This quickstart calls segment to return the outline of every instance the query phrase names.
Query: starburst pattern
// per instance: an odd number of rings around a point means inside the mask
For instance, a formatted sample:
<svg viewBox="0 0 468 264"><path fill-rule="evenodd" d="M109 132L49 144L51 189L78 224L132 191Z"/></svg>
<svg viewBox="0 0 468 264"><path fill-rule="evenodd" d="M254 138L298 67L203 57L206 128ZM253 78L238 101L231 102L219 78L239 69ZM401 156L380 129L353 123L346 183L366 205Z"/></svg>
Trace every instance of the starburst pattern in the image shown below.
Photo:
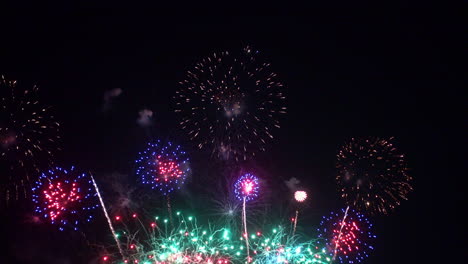
<svg viewBox="0 0 468 264"><path fill-rule="evenodd" d="M59 123L55 121L54 117L49 107L44 106L39 102L37 94L39 88L35 86L27 90L21 86L15 81L9 81L2 76L0 80L0 98L1 102L0 113L0 167L2 168L1 185L2 189L5 193L5 200L17 199L21 196L28 196L31 176L37 177L41 169L49 168L53 162L53 154L58 150L59 132Z"/></svg>
<svg viewBox="0 0 468 264"><path fill-rule="evenodd" d="M372 242L376 237L372 232L372 225L368 219L363 215L358 213L352 209L343 209L337 212L333 212L328 216L324 216L320 224L320 228L318 230L320 233L319 237L325 239L329 254L342 263L359 263L363 261L373 249Z"/></svg>
<svg viewBox="0 0 468 264"><path fill-rule="evenodd" d="M186 77L180 84L180 88L176 93L176 112L181 114L182 120L180 124L194 142L201 148L208 147L216 157L225 160L245 160L254 155L259 151L264 151L267 141L273 138L273 130L280 127L279 117L287 111L284 105L285 97L283 91L283 85L278 79L277 75L271 71L270 64L262 61L258 52L247 46L239 55L232 55L227 52L215 53L197 63L193 69L187 71Z"/></svg>
<svg viewBox="0 0 468 264"><path fill-rule="evenodd" d="M170 142L165 143L165 144L158 140L158 141L148 143L147 147L144 151L139 153L139 157L136 161L137 168L136 173L141 179L142 183L150 185L153 189L161 191L165 196L176 189L179 189L184 183L186 178L190 172L189 160L186 153L181 148L179 145L174 145Z"/></svg>
<svg viewBox="0 0 468 264"><path fill-rule="evenodd" d="M42 217L47 221L53 224L57 224L62 232L67 226L77 231L82 222L90 222L93 217L93 213L98 206L97 193L93 187L91 177L87 174L76 171L74 167L67 169L56 167L55 169L42 173L32 189L33 193L32 198L35 205L35 213Z"/></svg>
<svg viewBox="0 0 468 264"><path fill-rule="evenodd" d="M379 213L386 214L399 205L401 200L406 200L408 194L412 189L410 184L411 178L408 174L408 169L403 155L397 151L392 142L393 138L387 139L389 140L376 137L367 137L365 138L353 138L342 147L337 156L338 161L337 164L338 173L336 179L342 196L347 204L361 211L365 211L371 214Z"/></svg>

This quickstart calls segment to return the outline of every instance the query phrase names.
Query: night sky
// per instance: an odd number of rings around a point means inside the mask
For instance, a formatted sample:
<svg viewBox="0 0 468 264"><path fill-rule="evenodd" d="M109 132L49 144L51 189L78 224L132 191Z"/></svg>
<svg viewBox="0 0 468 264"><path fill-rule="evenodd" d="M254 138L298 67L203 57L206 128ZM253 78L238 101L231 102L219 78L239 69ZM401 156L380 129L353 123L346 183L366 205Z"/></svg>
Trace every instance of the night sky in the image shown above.
<svg viewBox="0 0 468 264"><path fill-rule="evenodd" d="M268 146L267 151L246 166L254 166L269 184L268 196L272 197L286 191L282 181L296 176L311 192L311 203L302 226L315 230L321 216L344 206L339 197L334 179L337 149L350 137L368 135L395 136L398 149L406 154L415 189L396 211L388 216L373 217L376 235L375 250L365 263L461 263L448 261L466 255L466 242L462 238L466 233L466 221L461 216L465 193L460 185L455 186L465 174L456 169L462 160L461 149L466 137L457 126L466 122L462 106L462 70L455 62L461 62L463 53L457 53L462 44L461 35L455 34L463 23L457 9L421 3L397 3L375 6L328 5L321 2L305 7L260 6L255 8L187 6L186 10L171 9L167 12L158 7L128 10L125 6L108 9L103 6L86 7L70 4L23 8L0 8L0 74L28 85L39 84L42 101L53 107L58 120L62 125L63 149L55 161L65 166L74 165L94 173L98 181L115 172L126 175L131 183L134 171L133 163L137 153L150 138L174 139L186 145L194 163L194 172L188 184L185 196L200 200L217 191L206 188L206 183L216 182L220 175L214 176L209 173L212 163L208 154L195 148L177 124L172 97L186 71L202 58L214 52L238 50L249 44L265 55L286 87L288 113L281 119L282 127L274 133L275 138ZM1 263L90 263L98 254L83 242L80 235L56 231L54 227L29 222L31 204L27 201L20 201L14 206L4 209L3 224L0 230L4 241L0 257ZM154 112L153 126L144 129L137 124L138 111L148 108ZM99 240L99 230L107 228L100 211L94 224L87 230L102 243L112 243L108 236ZM104 92L119 87L124 92L113 101L109 109L104 112ZM192 210L204 203L194 204ZM274 206L274 198L269 203Z"/></svg>

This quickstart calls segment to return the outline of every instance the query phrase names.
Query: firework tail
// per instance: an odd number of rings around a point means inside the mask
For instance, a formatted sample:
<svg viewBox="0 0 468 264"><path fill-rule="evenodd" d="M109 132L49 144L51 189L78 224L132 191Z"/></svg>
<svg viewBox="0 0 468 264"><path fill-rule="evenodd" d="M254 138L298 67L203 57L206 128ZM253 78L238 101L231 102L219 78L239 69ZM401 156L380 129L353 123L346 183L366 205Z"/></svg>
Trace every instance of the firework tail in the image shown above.
<svg viewBox="0 0 468 264"><path fill-rule="evenodd" d="M296 229L298 218L299 211L297 208L294 220L293 232L293 236L295 235Z"/></svg>
<svg viewBox="0 0 468 264"><path fill-rule="evenodd" d="M170 224L171 222L171 227L174 228L174 225L172 215L172 208L171 206L169 194L167 196L166 194L167 202L167 206L169 218Z"/></svg>
<svg viewBox="0 0 468 264"><path fill-rule="evenodd" d="M99 200L104 213L107 220L108 224L113 236L118 248L123 259L124 257L124 256L122 248L116 234L109 216L108 214L104 203L98 187L91 173L90 173L93 184L96 191L98 195Z"/></svg>
<svg viewBox="0 0 468 264"><path fill-rule="evenodd" d="M340 230L337 239L335 241L335 247L334 251L333 260L337 259L336 258L338 244L342 234L342 229L348 213L349 207L350 206L347 206L343 219L341 222L340 226Z"/></svg>
<svg viewBox="0 0 468 264"><path fill-rule="evenodd" d="M250 258L249 247L248 235L246 219L246 199L244 196L243 201L243 206L242 215L244 230L244 236L246 245L247 257L247 261L250 262Z"/></svg>

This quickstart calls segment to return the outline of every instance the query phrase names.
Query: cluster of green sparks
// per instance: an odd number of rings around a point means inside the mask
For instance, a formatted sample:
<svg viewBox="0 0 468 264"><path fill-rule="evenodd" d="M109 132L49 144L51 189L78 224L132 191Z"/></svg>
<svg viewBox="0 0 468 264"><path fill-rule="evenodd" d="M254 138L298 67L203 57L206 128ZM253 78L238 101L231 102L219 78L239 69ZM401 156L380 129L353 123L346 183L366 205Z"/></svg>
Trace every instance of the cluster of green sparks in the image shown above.
<svg viewBox="0 0 468 264"><path fill-rule="evenodd" d="M293 236L284 228L280 226L273 227L270 231L265 234L259 231L251 233L248 237L244 234L233 234L230 227L219 228L209 225L205 228L198 225L196 218L191 216L185 217L181 212L176 212L173 223L168 219L157 217L149 225L145 225L138 217L134 217L141 227L136 232L125 231L116 233L124 248L123 257L116 254L104 254L102 258L103 262L119 264L129 263L160 264L185 263L216 264L254 263L331 263L329 252L319 247L317 241L300 242L299 236ZM245 239L249 240L249 249L246 248ZM123 224L125 229L129 229L127 225Z"/></svg>

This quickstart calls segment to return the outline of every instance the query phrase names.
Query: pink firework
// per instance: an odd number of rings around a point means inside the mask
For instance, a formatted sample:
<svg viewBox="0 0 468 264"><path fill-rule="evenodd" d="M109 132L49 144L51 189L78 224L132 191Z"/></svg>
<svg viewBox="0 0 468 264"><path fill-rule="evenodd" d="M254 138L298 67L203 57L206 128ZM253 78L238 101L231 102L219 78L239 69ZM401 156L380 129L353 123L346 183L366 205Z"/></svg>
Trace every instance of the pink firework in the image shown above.
<svg viewBox="0 0 468 264"><path fill-rule="evenodd" d="M92 218L93 211L98 207L97 194L93 186L89 175L84 173L79 173L75 171L74 166L69 169L63 169L58 167L41 174L35 185L32 189L33 193L32 197L36 208L35 213L46 220L58 225L60 230L64 230L65 227L71 227L76 231L83 221L89 222Z"/></svg>

